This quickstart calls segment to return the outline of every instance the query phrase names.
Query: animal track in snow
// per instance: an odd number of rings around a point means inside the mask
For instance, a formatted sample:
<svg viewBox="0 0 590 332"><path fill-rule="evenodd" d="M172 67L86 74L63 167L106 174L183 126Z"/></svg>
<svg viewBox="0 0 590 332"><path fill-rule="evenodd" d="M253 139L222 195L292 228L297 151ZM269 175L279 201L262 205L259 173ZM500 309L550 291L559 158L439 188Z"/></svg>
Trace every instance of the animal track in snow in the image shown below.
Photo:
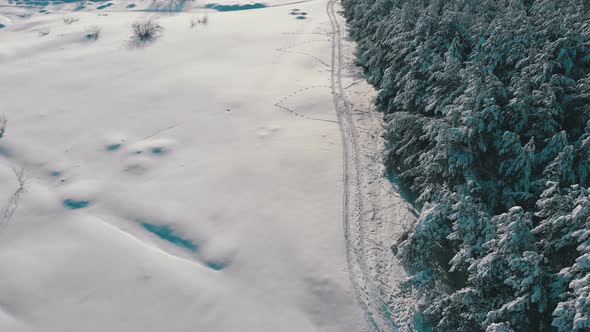
<svg viewBox="0 0 590 332"><path fill-rule="evenodd" d="M297 54L306 56L311 58L315 60L323 65L327 67L331 66L326 62L318 57L308 53L296 51L291 51L292 48L309 43L321 41L329 41L329 39L327 40L323 39L317 40L318 39L314 40L311 40L304 42L291 45L285 47L277 48L276 51L287 53Z"/></svg>
<svg viewBox="0 0 590 332"><path fill-rule="evenodd" d="M288 112L296 116L310 120L329 122L338 123L338 122L334 120L324 119L306 115L294 109L285 106L286 101L290 98L298 94L314 88L324 88L331 89L331 87L327 85L314 85L309 87L300 89L284 97L275 104L275 106Z"/></svg>
<svg viewBox="0 0 590 332"><path fill-rule="evenodd" d="M301 42L290 45L276 49L278 51L288 51L288 50L298 46L304 45L312 43L321 42L328 42L332 41L328 38L323 38L325 39L314 39Z"/></svg>

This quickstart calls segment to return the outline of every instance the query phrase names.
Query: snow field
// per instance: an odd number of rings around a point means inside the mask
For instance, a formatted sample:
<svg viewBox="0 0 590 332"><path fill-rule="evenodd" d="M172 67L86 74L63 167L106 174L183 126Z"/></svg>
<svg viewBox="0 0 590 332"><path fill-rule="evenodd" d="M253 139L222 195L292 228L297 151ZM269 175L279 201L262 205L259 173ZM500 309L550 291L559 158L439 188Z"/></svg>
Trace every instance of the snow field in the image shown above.
<svg viewBox="0 0 590 332"><path fill-rule="evenodd" d="M20 17L12 14L17 8L0 8L0 13L14 20L0 32L0 97L9 122L7 132L0 142L1 202L8 201L19 185L10 168L24 169L28 179L13 216L3 224L0 234L0 271L8 275L0 285L0 330L19 331L322 331L365 331L364 321L354 300L347 272L342 225L342 163L340 137L329 87L330 38L324 1L230 13L208 11L209 24L190 29L190 19L205 12L167 14L147 12L76 12L77 22L63 23L64 11ZM152 17L165 28L162 35L149 43L137 43L131 39L131 23ZM84 33L89 26L100 26L101 34L97 41L85 40ZM306 20L295 20L289 12L294 8L308 13Z"/></svg>

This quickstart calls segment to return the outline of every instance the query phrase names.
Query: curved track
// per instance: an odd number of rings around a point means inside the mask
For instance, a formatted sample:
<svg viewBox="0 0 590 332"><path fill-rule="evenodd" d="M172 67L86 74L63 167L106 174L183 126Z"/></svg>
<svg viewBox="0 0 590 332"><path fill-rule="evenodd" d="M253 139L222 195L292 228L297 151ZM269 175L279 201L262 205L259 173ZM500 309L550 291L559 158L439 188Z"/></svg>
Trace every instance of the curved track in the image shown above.
<svg viewBox="0 0 590 332"><path fill-rule="evenodd" d="M411 320L412 300L398 287L405 274L402 267L394 258L389 248L389 240L383 240L386 234L395 235L400 233L399 225L408 219L407 214L409 210L390 183L382 177L382 173L374 170L374 163L380 163L379 159L367 160L367 153L373 153L378 149L374 142L366 142L366 132L359 132L359 125L364 127L362 118L358 118L359 110L353 110L353 105L346 95L347 88L343 88L342 77L344 64L343 47L343 32L338 19L336 7L338 0L329 0L326 7L327 14L330 20L332 41L331 58L331 85L334 107L336 111L341 133L343 150L344 201L343 214L343 222L346 245L348 269L356 298L372 330L376 332L403 331L414 331ZM370 110L364 113L370 117L374 116Z"/></svg>
<svg viewBox="0 0 590 332"><path fill-rule="evenodd" d="M373 330L381 331L373 316L367 290L368 279L365 274L365 267L362 248L363 240L363 234L361 218L364 204L361 192L361 176L358 168L359 162L358 134L354 125L352 117L352 107L345 95L342 82L343 57L342 52L342 33L335 9L336 0L330 0L327 4L326 10L329 17L332 31L331 70L331 87L333 94L333 101L340 127L343 150L344 201L343 220L347 254L348 267L356 298Z"/></svg>

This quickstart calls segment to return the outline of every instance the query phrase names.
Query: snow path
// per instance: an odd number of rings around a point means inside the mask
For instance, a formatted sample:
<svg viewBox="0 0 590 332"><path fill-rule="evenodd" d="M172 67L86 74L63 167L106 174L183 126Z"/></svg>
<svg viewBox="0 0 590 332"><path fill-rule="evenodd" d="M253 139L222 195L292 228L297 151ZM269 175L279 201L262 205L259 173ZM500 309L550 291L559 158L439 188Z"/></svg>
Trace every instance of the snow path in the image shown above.
<svg viewBox="0 0 590 332"><path fill-rule="evenodd" d="M364 285L368 282L363 271L365 267L362 257L362 244L358 237L363 236L363 230L356 231L350 227L362 226L360 214L363 209L363 198L360 189L360 176L358 168L358 150L356 129L351 120L351 108L342 88L342 49L341 44L342 36L334 7L337 0L329 0L326 6L326 10L330 20L332 31L331 66L331 87L333 94L333 100L341 132L343 149L344 204L343 215L345 238L347 246L347 258L350 276L357 299L372 328L377 331L378 327L373 318L373 314L368 307L369 300L364 292Z"/></svg>
<svg viewBox="0 0 590 332"><path fill-rule="evenodd" d="M343 219L347 250L347 258L350 276L357 299L371 327L375 332L396 331L414 331L412 319L414 304L411 294L407 294L398 286L407 276L399 261L395 259L389 247L397 237L401 236L403 229L415 220L415 211L398 193L399 189L385 178L382 163L383 140L379 139L384 125L380 115L372 109L372 98L365 99L375 91L365 84L360 86L360 91L350 91L365 98L352 98L359 102L359 109L355 109L347 94L348 90L362 82L359 73L349 72L351 82L343 89L343 67L354 68L353 57L354 45L345 43L339 20L343 19L337 14L336 7L338 0L329 0L326 6L326 11L330 19L332 32L331 88L342 136L344 173L344 202ZM349 53L349 58L345 61L344 56L345 48Z"/></svg>

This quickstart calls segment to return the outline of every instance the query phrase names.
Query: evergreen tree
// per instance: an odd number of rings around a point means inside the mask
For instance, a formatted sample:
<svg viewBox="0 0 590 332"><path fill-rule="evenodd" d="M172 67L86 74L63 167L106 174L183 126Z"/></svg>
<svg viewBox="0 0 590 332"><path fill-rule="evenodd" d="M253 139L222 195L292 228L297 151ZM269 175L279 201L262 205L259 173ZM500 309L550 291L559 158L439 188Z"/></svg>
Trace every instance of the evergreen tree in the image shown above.
<svg viewBox="0 0 590 332"><path fill-rule="evenodd" d="M520 207L513 207L506 213L493 217L492 222L497 228L497 236L484 244L487 255L471 263L469 283L478 290L484 296L480 300L483 306L489 308L484 321L484 326L489 326L493 323L509 322L513 329L524 330L538 326L539 321L534 319L546 311L546 296L543 284L543 272L541 268L542 256L538 254L532 232L532 221L529 214Z"/></svg>
<svg viewBox="0 0 590 332"><path fill-rule="evenodd" d="M589 331L589 246L588 187L590 183L590 3L586 0L344 0L343 5L351 35L357 42L357 63L364 67L368 79L378 90L376 102L387 122L386 170L416 195L418 207L423 206L416 224L396 246L398 255L412 270L408 285L415 288L423 299L421 309L436 331Z"/></svg>

